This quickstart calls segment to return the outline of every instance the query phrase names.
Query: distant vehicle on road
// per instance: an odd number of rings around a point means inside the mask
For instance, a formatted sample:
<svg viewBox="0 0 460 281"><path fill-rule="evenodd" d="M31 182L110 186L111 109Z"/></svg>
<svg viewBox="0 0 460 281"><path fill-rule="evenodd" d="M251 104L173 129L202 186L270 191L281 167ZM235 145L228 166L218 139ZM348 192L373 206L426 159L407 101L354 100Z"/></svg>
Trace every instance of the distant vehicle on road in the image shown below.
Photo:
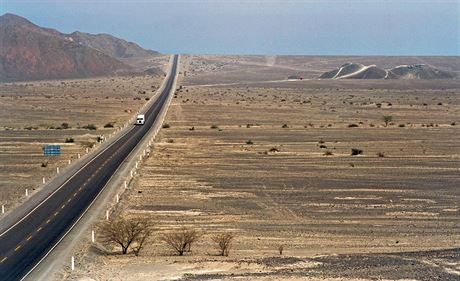
<svg viewBox="0 0 460 281"><path fill-rule="evenodd" d="M145 121L145 115L143 114L139 114L138 116L137 114L136 123L134 124L139 125L144 125Z"/></svg>

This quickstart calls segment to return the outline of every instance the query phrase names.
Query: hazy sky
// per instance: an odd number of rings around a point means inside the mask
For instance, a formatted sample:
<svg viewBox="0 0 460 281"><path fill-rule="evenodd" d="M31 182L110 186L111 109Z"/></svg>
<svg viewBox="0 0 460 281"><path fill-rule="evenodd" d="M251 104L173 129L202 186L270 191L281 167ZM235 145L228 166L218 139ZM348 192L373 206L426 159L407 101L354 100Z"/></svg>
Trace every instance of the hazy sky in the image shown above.
<svg viewBox="0 0 460 281"><path fill-rule="evenodd" d="M187 1L123 0L66 0L44 1L0 0L0 14L8 12L23 16L40 26L51 27L67 33L77 30L92 33L108 33L137 43L144 47L167 53L245 54L364 55L460 55L460 0L393 1L389 0L297 1L243 1L217 0L213 1L195 0Z"/></svg>

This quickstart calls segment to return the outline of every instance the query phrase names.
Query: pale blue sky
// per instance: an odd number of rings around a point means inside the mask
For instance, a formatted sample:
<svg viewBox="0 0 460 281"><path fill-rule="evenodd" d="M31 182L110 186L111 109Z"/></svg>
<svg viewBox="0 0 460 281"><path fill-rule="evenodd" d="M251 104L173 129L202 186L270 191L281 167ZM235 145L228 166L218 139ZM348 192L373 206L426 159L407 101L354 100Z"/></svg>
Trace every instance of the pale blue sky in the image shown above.
<svg viewBox="0 0 460 281"><path fill-rule="evenodd" d="M144 47L167 53L245 54L355 55L460 55L460 0L445 1L441 0L409 1L376 0L332 1L274 1L233 1L227 0L205 1L194 0L190 1L106 0L56 0L52 1L32 0L0 0L0 13L10 12L27 18L40 26L51 27L67 33L77 30L92 33L109 33L137 43Z"/></svg>

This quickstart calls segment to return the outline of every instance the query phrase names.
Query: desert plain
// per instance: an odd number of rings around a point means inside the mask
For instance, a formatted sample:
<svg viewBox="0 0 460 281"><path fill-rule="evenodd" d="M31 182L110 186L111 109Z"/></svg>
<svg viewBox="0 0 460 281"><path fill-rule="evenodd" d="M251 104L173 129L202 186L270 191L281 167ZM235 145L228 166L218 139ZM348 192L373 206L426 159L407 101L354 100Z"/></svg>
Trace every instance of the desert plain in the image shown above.
<svg viewBox="0 0 460 281"><path fill-rule="evenodd" d="M93 245L86 236L78 246L77 267L74 272L65 267L55 280L460 280L460 80L317 80L321 73L348 61L389 66L423 62L458 72L459 58L433 57L320 57L182 56L178 85L162 129L148 158L144 160L128 191L123 195L116 215L129 218L145 218L152 222L152 233L140 255L121 255L118 248L98 240ZM0 161L2 166L1 200L12 205L23 200L24 188L39 188L43 174L51 176L55 169L95 142L98 135L109 134L113 128L103 128L106 123L121 125L128 120L160 84L162 77L141 76L137 77L113 77L79 80L4 84L0 85L2 132ZM201 237L184 256L178 256L159 239L161 235L184 227L196 230ZM235 238L228 256L221 257L210 237L217 233L233 233ZM51 142L63 143L63 156L47 161L47 167L42 167L41 145ZM71 129L55 129L64 122L70 123ZM80 127L94 123L98 130L88 130ZM302 76L303 80L287 80L288 75ZM75 143L64 143L68 137L75 138Z"/></svg>

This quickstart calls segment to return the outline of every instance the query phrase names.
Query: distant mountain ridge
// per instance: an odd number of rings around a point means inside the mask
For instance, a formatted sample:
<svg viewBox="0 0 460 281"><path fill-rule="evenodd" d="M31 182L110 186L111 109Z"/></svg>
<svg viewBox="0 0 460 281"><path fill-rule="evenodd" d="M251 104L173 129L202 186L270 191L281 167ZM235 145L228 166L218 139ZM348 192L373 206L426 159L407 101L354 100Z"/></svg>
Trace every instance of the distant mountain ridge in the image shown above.
<svg viewBox="0 0 460 281"><path fill-rule="evenodd" d="M132 71L133 67L120 59L128 57L143 57L154 56L156 52L143 49L137 45L109 35L94 35L78 32L70 34L65 34L53 29L40 27L21 17L11 14L0 15L0 81L11 81L53 79L80 78L109 75L119 73Z"/></svg>
<svg viewBox="0 0 460 281"><path fill-rule="evenodd" d="M457 75L452 72L441 70L426 64L402 65L389 69L383 69L373 65L366 66L362 64L349 62L351 63L346 63L333 70L325 72L318 77L321 79L448 79L453 78Z"/></svg>

